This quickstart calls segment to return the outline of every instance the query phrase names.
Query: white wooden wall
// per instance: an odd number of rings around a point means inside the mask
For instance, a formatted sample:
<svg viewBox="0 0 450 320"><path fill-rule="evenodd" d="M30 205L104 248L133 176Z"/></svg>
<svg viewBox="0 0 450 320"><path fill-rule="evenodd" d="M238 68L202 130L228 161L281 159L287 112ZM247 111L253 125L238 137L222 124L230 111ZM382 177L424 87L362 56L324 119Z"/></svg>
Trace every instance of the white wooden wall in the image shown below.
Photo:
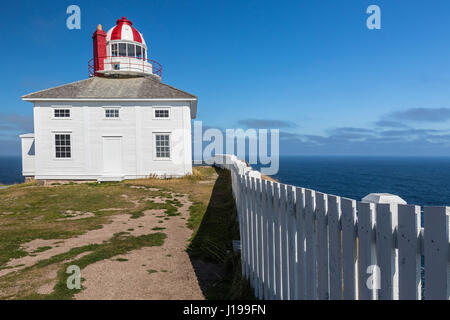
<svg viewBox="0 0 450 320"><path fill-rule="evenodd" d="M55 102L36 102L34 109L35 147L36 155L32 159L35 163L35 179L63 179L96 180L104 174L103 163L103 136L109 136L121 137L122 141L121 174L127 179L144 178L150 175L165 176L181 176L192 173L191 120L191 113L189 102L95 102L91 101L70 103L54 101ZM54 134L57 132L67 132L71 134L72 157L68 159L55 159ZM154 135L159 132L170 134L171 154L171 159L156 159ZM154 119L154 108L170 108L169 119ZM53 118L54 108L70 108L71 118ZM105 107L120 108L120 118L105 118Z"/></svg>
<svg viewBox="0 0 450 320"><path fill-rule="evenodd" d="M423 207L423 213L419 206L364 203L307 189L264 180L234 156L217 156L216 165L229 169L232 176L233 194L236 200L241 239L242 274L249 280L255 292L255 296L261 299L389 299L450 299L450 239L449 235L450 219L450 207ZM425 226L421 227L421 213ZM424 260L422 275L422 255Z"/></svg>

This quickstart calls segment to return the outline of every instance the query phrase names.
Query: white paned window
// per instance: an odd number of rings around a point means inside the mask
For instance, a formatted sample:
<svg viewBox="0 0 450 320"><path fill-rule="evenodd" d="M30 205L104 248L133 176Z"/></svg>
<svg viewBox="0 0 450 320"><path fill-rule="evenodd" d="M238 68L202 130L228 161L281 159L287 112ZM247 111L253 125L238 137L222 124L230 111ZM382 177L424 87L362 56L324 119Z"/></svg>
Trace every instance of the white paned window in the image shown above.
<svg viewBox="0 0 450 320"><path fill-rule="evenodd" d="M54 109L54 117L57 118L70 118L70 109Z"/></svg>
<svg viewBox="0 0 450 320"><path fill-rule="evenodd" d="M108 118L119 118L119 109L105 109L105 117Z"/></svg>
<svg viewBox="0 0 450 320"><path fill-rule="evenodd" d="M126 50L127 48L127 44L125 43L119 43L119 56L127 56L127 52Z"/></svg>
<svg viewBox="0 0 450 320"><path fill-rule="evenodd" d="M69 134L55 134L55 157L58 158L71 158L71 135Z"/></svg>
<svg viewBox="0 0 450 320"><path fill-rule="evenodd" d="M118 54L118 45L116 44L112 44L111 47L111 55L113 56L117 56Z"/></svg>
<svg viewBox="0 0 450 320"><path fill-rule="evenodd" d="M133 44L128 44L127 47L127 56L131 57L135 57L135 45Z"/></svg>
<svg viewBox="0 0 450 320"><path fill-rule="evenodd" d="M155 112L155 118L169 118L169 109L156 109Z"/></svg>
<svg viewBox="0 0 450 320"><path fill-rule="evenodd" d="M142 58L142 50L141 46L136 46L136 57L140 59Z"/></svg>
<svg viewBox="0 0 450 320"><path fill-rule="evenodd" d="M155 136L156 158L164 159L170 158L170 135L168 134L156 134Z"/></svg>

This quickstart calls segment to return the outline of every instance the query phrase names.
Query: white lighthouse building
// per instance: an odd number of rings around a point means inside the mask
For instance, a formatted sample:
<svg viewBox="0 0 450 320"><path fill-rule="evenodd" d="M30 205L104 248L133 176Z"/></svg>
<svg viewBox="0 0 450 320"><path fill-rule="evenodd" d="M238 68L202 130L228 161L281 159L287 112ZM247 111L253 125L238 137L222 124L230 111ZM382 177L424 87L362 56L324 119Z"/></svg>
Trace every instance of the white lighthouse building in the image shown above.
<svg viewBox="0 0 450 320"><path fill-rule="evenodd" d="M155 61L148 59L149 49L142 34L132 26L132 22L123 17L106 33L99 24L93 36L94 56L89 63L89 78L84 80L24 95L21 99L34 103L34 133L21 135L22 149L23 175L28 179L45 180L81 180L116 181L153 176L181 176L192 173L191 136L191 120L196 117L197 97L191 94L162 83L162 66Z"/></svg>

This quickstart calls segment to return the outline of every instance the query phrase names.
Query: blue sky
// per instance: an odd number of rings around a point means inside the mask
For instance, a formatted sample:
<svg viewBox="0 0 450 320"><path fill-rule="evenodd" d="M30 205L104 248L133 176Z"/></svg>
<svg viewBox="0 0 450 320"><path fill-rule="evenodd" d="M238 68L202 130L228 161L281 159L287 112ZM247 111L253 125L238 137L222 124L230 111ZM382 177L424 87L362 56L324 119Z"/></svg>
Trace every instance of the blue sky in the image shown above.
<svg viewBox="0 0 450 320"><path fill-rule="evenodd" d="M281 154L384 155L450 156L450 2L446 0L421 1L407 0L388 1L372 0L227 1L74 1L19 1L1 2L3 27L1 57L4 75L0 80L0 155L20 153L18 134L32 131L32 104L19 99L26 93L87 78L87 61L92 57L92 34L99 23L107 31L119 17L126 16L144 36L150 48L149 56L163 64L163 82L195 94L199 97L198 119L208 126L223 128L250 127L276 127L281 129ZM66 9L71 3L81 7L81 30L67 30L66 25ZM366 8L372 4L380 5L382 30L366 29Z"/></svg>

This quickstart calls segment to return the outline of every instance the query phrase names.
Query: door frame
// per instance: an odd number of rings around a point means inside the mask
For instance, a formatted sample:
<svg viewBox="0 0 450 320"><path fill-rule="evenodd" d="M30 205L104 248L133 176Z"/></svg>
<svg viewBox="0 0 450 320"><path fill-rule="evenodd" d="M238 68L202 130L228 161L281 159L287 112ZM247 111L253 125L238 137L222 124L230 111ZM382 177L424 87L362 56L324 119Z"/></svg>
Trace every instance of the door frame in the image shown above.
<svg viewBox="0 0 450 320"><path fill-rule="evenodd" d="M123 136L119 134L103 134L102 137L102 174L122 174L123 168ZM118 139L120 142L120 167L119 172L106 172L105 169L105 162L104 143L105 139Z"/></svg>

